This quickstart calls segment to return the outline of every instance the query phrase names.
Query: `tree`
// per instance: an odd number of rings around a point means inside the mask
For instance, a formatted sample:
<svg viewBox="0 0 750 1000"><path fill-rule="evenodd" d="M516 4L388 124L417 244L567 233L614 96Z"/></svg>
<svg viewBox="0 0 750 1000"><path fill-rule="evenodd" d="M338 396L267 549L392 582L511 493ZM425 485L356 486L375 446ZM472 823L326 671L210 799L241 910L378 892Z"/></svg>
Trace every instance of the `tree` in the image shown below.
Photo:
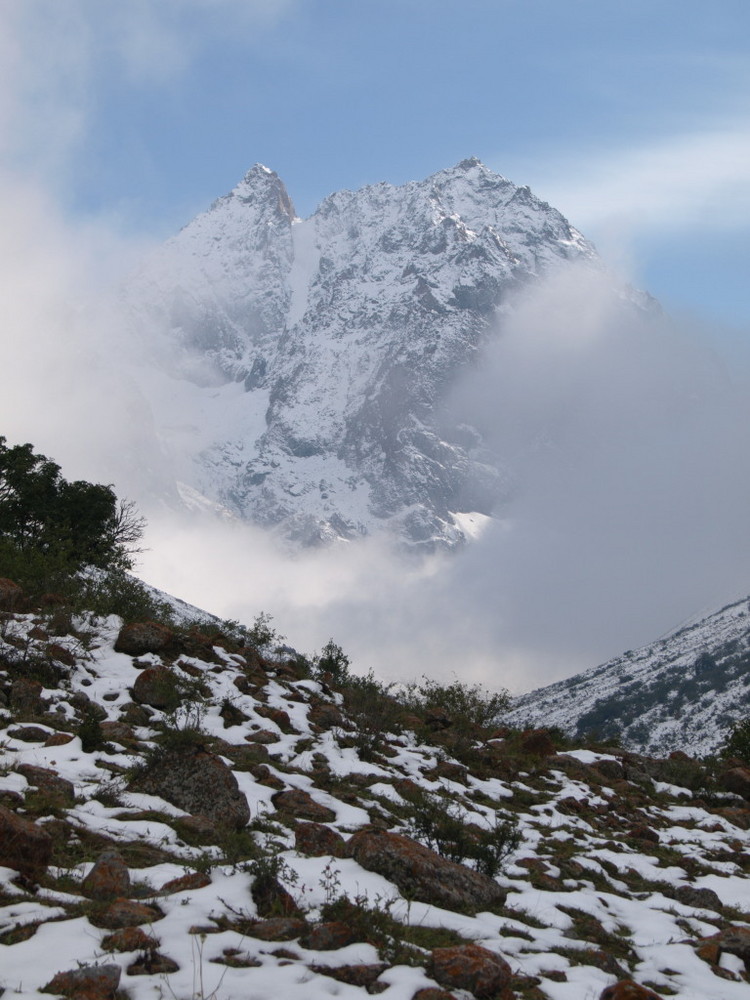
<svg viewBox="0 0 750 1000"><path fill-rule="evenodd" d="M8 447L5 438L0 435L0 538L19 550L55 554L70 564L71 569L92 565L102 568L129 568L134 545L141 539L145 523L131 502L118 500L111 485L93 484L83 480L69 482L62 477L60 467L44 455L35 454L30 443Z"/></svg>

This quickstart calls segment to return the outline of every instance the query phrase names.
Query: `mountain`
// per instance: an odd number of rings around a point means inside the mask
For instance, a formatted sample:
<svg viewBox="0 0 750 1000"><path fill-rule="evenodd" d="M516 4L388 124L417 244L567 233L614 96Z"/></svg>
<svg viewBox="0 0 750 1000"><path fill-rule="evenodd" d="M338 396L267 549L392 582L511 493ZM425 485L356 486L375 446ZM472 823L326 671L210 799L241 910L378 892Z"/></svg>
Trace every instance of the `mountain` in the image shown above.
<svg viewBox="0 0 750 1000"><path fill-rule="evenodd" d="M573 677L518 697L508 719L513 724L556 726L578 737L588 733L618 735L624 745L647 753L664 755L674 750L686 750L697 755L713 753L721 746L733 724L750 714L750 599L745 598L654 642Z"/></svg>
<svg viewBox="0 0 750 1000"><path fill-rule="evenodd" d="M0 580L0 989L4 999L143 1000L166 996L197 1000L299 1000L330 996L354 1000L381 993L389 1000L448 1000L453 997L506 1000L660 1000L740 1000L750 979L747 874L750 863L750 767L680 759L660 760L594 744L554 743L544 731L497 731L463 711L456 685L431 687L427 700L394 699L374 679L352 677L340 649L316 664L288 649L268 647L269 634L217 622L174 601L172 619L130 622L64 606L59 598L33 603L9 580Z"/></svg>
<svg viewBox="0 0 750 1000"><path fill-rule="evenodd" d="M166 451L189 495L197 493L241 518L272 527L304 543L359 536L387 527L411 545L428 549L462 542L461 512L491 515L509 488L503 457L490 453L479 429L441 416L441 407L460 376L481 362L481 350L497 335L518 291L566 262L603 269L593 247L553 208L472 158L421 181L394 186L385 183L330 195L307 220L298 218L282 181L270 169L256 164L236 187L164 244L131 280L123 296L131 327L157 370L170 376L147 392ZM622 298L630 308L642 308L646 299L629 289Z"/></svg>

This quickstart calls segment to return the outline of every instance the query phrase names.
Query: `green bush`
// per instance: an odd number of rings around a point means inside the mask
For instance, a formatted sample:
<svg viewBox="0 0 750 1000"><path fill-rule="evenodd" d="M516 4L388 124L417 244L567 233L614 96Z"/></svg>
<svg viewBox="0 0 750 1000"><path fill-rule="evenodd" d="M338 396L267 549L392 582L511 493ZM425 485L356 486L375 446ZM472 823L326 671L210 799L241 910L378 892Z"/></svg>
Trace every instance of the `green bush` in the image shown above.
<svg viewBox="0 0 750 1000"><path fill-rule="evenodd" d="M735 724L720 751L720 755L724 758L736 757L750 764L750 717L746 717Z"/></svg>
<svg viewBox="0 0 750 1000"><path fill-rule="evenodd" d="M350 671L351 660L344 652L342 648L331 638L323 648L320 654L314 657L314 673L319 677L330 675L334 685L338 686L348 682L351 678Z"/></svg>
<svg viewBox="0 0 750 1000"><path fill-rule="evenodd" d="M510 694L505 690L491 691L479 684L467 684L457 680L449 684L444 684L424 676L421 683L414 682L406 686L404 694L404 703L414 714L422 714L428 710L438 709L443 711L456 727L484 730L497 725L503 713L510 707Z"/></svg>
<svg viewBox="0 0 750 1000"><path fill-rule="evenodd" d="M379 751L383 744L385 735L390 732L399 732L402 727L403 709L391 693L394 684L385 684L377 680L371 670L367 675L361 677L350 674L341 686L346 712L355 726L354 743L362 760L368 761Z"/></svg>

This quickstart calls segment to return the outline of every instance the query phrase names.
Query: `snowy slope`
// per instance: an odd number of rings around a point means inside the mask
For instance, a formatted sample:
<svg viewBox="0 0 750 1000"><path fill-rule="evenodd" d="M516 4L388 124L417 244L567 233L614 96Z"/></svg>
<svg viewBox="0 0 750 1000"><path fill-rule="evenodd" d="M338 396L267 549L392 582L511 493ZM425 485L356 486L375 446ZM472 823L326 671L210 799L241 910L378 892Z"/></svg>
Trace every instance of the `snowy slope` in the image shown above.
<svg viewBox="0 0 750 1000"><path fill-rule="evenodd" d="M554 725L572 733L619 734L625 746L661 755L680 748L699 755L714 752L724 741L733 723L750 714L750 601L746 598L648 645L578 675L519 697L510 718L515 723Z"/></svg>
<svg viewBox="0 0 750 1000"><path fill-rule="evenodd" d="M213 644L177 631L167 652L130 655L114 649L122 622L81 615L66 628L59 607L0 614L0 823L24 822L53 841L52 857L31 876L0 862L0 987L6 1000L42 1000L58 973L107 978L131 1000L230 1000L325 997L358 1000L379 992L389 1000L411 1000L438 985L449 991L420 996L487 997L489 987L476 974L489 968L505 977L491 994L507 1000L596 1000L618 980L628 979L677 1000L744 1000L749 978L743 959L750 930L747 908L750 802L718 791L713 774L694 762L656 761L581 748L558 753L537 736L450 743L450 727L431 737L417 719L418 731L382 732L376 749L365 754L340 693L300 670L300 661L268 656L214 633ZM412 851L415 789L436 794L476 830L491 830L497 819L516 822L521 839L492 883L507 892L507 900L489 908L453 907L398 889L395 867L388 878L348 846L370 829L406 835ZM131 697L136 681L164 665L182 684L200 683L200 745L181 749L231 777L249 807L250 821L234 831L187 813L168 798L132 789L133 774L181 719ZM269 865L288 894L293 916L267 916L253 892ZM96 712L108 742L84 751L79 727ZM324 813L314 827L278 797L294 791L297 803ZM51 993L111 1000L115 990L64 990L58 983ZM114 872L119 900L106 873L99 883L87 879L102 856ZM435 880L434 892L469 870L456 864ZM336 902L350 917L332 922L326 906ZM0 838L0 859L14 849L9 838ZM740 612L717 621L717 636ZM664 775L653 785L642 770ZM330 847L312 848L311 834Z"/></svg>
<svg viewBox="0 0 750 1000"><path fill-rule="evenodd" d="M132 326L154 363L154 381L145 394L153 402L163 444L184 483L243 518L280 529L303 542L365 534L387 524L410 543L427 548L460 542L465 536L455 513L491 514L507 489L501 458L488 453L476 428L438 425L440 404L460 374L477 361L482 346L499 331L501 315L519 288L567 261L602 267L592 246L554 209L472 158L421 181L395 187L385 183L330 195L307 220L297 219L282 181L266 167L254 166L239 185L165 244L131 281L125 295ZM632 308L644 304L636 292L624 295Z"/></svg>

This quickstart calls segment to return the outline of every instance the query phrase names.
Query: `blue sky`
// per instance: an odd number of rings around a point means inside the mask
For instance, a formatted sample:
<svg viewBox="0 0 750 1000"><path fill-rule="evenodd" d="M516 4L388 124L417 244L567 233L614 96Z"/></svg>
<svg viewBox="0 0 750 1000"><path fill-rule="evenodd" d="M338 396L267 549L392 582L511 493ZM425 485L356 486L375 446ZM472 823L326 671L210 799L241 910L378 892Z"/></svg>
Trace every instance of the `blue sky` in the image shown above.
<svg viewBox="0 0 750 1000"><path fill-rule="evenodd" d="M396 183L419 178L472 154L561 209L615 263L674 310L690 309L740 335L750 326L747 280L750 221L750 7L745 0L648 0L227 0L131 0L123 5L81 0L5 0L0 11L0 111L6 162L39 182L72 221L95 219L121 234L163 238L232 186L252 163L262 161L280 173L303 216L332 190L385 180Z"/></svg>

